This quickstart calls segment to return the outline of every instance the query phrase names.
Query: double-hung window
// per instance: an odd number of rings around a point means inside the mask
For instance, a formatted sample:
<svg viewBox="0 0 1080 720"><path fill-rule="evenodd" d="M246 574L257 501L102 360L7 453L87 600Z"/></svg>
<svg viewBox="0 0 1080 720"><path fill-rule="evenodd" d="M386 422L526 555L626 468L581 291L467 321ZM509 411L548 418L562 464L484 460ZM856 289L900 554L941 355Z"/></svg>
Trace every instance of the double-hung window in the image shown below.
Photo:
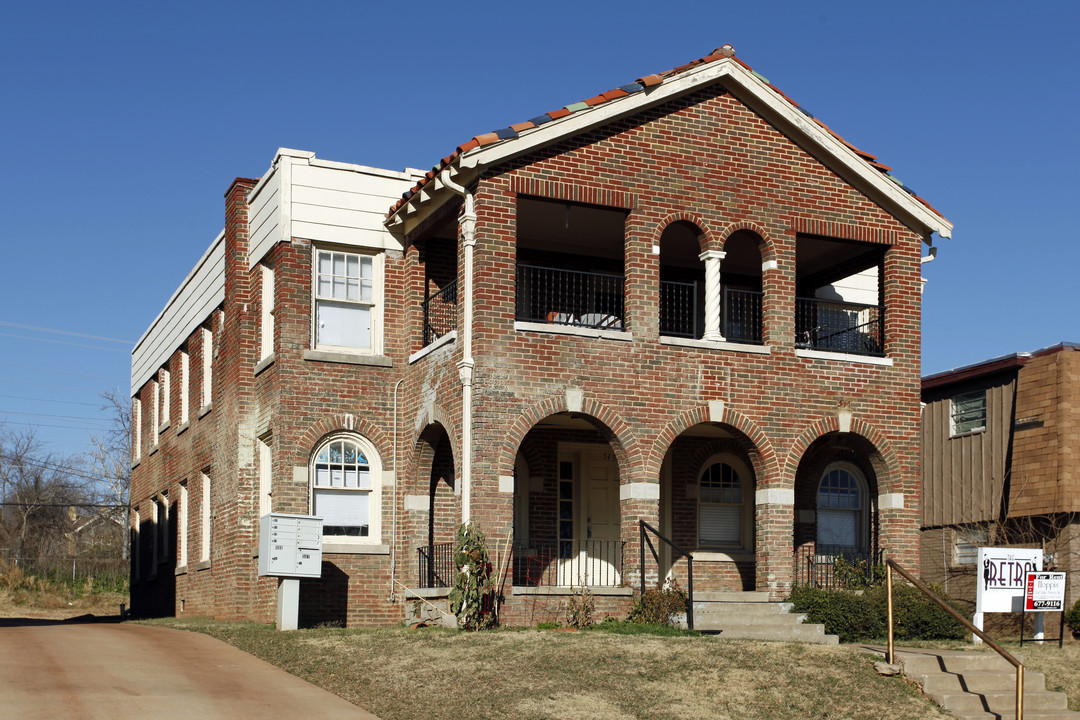
<svg viewBox="0 0 1080 720"><path fill-rule="evenodd" d="M741 548L745 543L745 512L747 508L743 477L737 469L727 462L720 461L708 464L699 479L699 544L705 548Z"/></svg>
<svg viewBox="0 0 1080 720"><path fill-rule="evenodd" d="M377 310L378 293L377 282L379 271L378 256L333 250L315 249L314 345L318 348L378 353L381 349L378 342L379 314Z"/></svg>

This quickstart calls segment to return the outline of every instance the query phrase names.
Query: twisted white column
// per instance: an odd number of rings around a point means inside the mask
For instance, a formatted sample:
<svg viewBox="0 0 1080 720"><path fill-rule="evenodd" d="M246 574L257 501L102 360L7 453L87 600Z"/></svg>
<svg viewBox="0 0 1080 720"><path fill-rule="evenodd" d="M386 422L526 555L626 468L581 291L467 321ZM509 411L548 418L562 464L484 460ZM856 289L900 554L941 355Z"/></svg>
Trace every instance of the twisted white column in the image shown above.
<svg viewBox="0 0 1080 720"><path fill-rule="evenodd" d="M705 331L703 335L703 340L716 341L725 341L720 329L721 317L721 301L722 297L721 284L720 262L726 255L724 251L710 250L700 254L698 258L705 263L706 276L705 281Z"/></svg>

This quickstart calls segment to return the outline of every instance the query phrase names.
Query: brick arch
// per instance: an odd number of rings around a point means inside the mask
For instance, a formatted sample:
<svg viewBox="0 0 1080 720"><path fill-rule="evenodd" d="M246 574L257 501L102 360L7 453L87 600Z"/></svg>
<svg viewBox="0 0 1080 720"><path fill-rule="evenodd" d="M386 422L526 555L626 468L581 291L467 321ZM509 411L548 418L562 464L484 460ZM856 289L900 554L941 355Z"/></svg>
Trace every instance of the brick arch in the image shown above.
<svg viewBox="0 0 1080 720"><path fill-rule="evenodd" d="M424 434L435 427L441 428L446 437L453 463L456 481L461 467L459 458L460 446L453 441L453 434L447 424L434 417L416 434L413 442L407 480L402 475L402 482L413 492L419 494L427 494L429 490L430 475L435 458L435 448L423 438Z"/></svg>
<svg viewBox="0 0 1080 720"><path fill-rule="evenodd" d="M640 444L629 425L612 410L594 399L585 397L580 414L588 416L611 435L609 443L619 465L620 481L623 485L630 481L632 468L641 467ZM534 426L548 416L564 412L570 412L566 406L564 396L558 395L540 401L522 410L508 428L496 462L498 475L512 475L519 449L525 437Z"/></svg>
<svg viewBox="0 0 1080 720"><path fill-rule="evenodd" d="M671 213L665 217L655 228L653 234L653 244L658 245L666 229L671 225L677 222L685 222L695 226L699 232L698 239L702 252L711 249L717 244L717 239L707 223L699 214L684 210Z"/></svg>
<svg viewBox="0 0 1080 720"><path fill-rule="evenodd" d="M757 223L750 221L736 221L726 226L719 234L717 238L718 249L722 249L724 244L729 237L736 232L744 230L752 232L760 238L760 249L763 262L776 260L776 254L775 243L766 229Z"/></svg>
<svg viewBox="0 0 1080 720"><path fill-rule="evenodd" d="M455 438L460 438L457 426L452 421L450 416L440 404L434 404L431 413L427 417L423 427L414 434L411 447L413 458L417 457L417 446L420 441L420 437L430 426L437 424L442 426L449 440L454 463L456 468L461 468L460 448L460 442L455 442Z"/></svg>
<svg viewBox="0 0 1080 720"><path fill-rule="evenodd" d="M743 437L747 445L746 450L752 469L759 484L764 484L769 477L778 477L779 471L778 456L770 439L759 426L746 416L735 410L725 407L721 423L737 430ZM653 451L654 457L658 456L661 462L674 441L680 434L695 425L710 422L708 406L702 405L683 412L667 424L658 436Z"/></svg>
<svg viewBox="0 0 1080 720"><path fill-rule="evenodd" d="M310 462L312 454L321 442L328 436L335 433L350 432L363 436L373 444L380 457L383 470L389 469L393 461L393 443L385 431L365 418L349 413L336 413L320 419L310 425L297 442L296 455L297 459L303 458L305 464Z"/></svg>
<svg viewBox="0 0 1080 720"><path fill-rule="evenodd" d="M901 481L899 469L900 465L890 441L880 430L858 417L852 417L850 433L864 438L876 451L868 460L877 476L878 492L885 488L892 492L895 485ZM812 443L831 432L839 432L839 418L834 416L819 418L806 427L793 443L786 458L783 474L793 480L802 459Z"/></svg>

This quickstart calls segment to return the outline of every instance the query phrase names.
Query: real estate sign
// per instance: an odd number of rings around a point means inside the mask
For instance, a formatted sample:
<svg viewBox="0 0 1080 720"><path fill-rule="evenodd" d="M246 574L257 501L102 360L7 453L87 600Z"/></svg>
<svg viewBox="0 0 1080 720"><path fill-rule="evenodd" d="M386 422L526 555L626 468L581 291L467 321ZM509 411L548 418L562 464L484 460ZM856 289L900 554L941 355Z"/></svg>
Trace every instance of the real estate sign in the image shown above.
<svg viewBox="0 0 1080 720"><path fill-rule="evenodd" d="M1064 609L1065 586L1065 572L1028 572L1026 576L1024 610L1031 612L1060 612Z"/></svg>

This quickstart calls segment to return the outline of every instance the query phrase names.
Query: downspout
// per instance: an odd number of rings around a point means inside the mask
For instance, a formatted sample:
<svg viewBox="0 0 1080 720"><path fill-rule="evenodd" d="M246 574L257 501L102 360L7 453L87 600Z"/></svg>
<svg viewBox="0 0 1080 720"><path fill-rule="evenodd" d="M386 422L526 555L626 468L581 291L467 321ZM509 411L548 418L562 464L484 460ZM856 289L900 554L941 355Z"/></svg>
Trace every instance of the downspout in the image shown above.
<svg viewBox="0 0 1080 720"><path fill-rule="evenodd" d="M450 177L449 169L445 169L439 177L443 184L452 191L464 198L464 210L459 220L464 251L464 313L462 333L463 355L457 366L462 387L462 408L461 497L462 524L469 523L471 516L471 462L473 409L472 400L474 361L472 352L474 257L476 217L473 194L463 186L456 183Z"/></svg>
<svg viewBox="0 0 1080 720"><path fill-rule="evenodd" d="M393 457L394 479L392 529L390 551L390 566L391 572L389 602L394 603L396 596L395 588L396 576L396 549L398 542L398 512L400 481L398 461L398 390L405 378L400 378L394 386L393 399Z"/></svg>

